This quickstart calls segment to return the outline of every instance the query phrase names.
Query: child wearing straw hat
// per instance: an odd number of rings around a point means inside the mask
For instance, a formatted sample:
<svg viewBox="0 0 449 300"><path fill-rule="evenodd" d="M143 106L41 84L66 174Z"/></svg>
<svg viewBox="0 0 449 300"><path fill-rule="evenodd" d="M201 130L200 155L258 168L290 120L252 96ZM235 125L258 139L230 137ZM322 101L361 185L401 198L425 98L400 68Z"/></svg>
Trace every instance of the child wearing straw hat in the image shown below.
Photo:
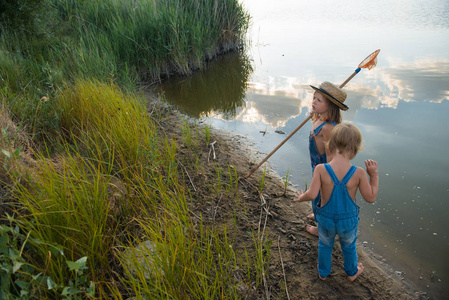
<svg viewBox="0 0 449 300"><path fill-rule="evenodd" d="M358 262L356 245L359 216L359 208L355 201L356 194L358 190L366 202L373 203L377 195L379 182L377 162L370 159L365 161L366 171L369 175L369 179L363 168L354 166L350 162L361 149L362 136L357 127L351 124L345 123L338 125L332 130L328 146L333 158L330 163L316 165L309 191L299 191L293 201L311 201L321 192L321 204L315 209L315 218L318 224L319 237L318 256L318 271L320 279L324 280L331 272L331 258L336 235L338 235L343 255L344 262L343 266L349 281L353 281L363 272L364 268L362 264Z"/></svg>
<svg viewBox="0 0 449 300"><path fill-rule="evenodd" d="M341 123L342 119L340 110L347 110L348 108L344 103L347 96L346 92L326 80L319 87L311 86L315 91L313 96L312 111L311 110L313 124L309 139L309 150L311 159L312 173L317 165L328 162L332 160L332 153L330 153L326 143L328 142L330 134L334 126ZM312 202L312 207L313 213L306 217L310 219L314 219L315 211L320 202L320 194L318 194L316 198ZM318 236L318 230L316 226L306 225L306 231L313 235Z"/></svg>

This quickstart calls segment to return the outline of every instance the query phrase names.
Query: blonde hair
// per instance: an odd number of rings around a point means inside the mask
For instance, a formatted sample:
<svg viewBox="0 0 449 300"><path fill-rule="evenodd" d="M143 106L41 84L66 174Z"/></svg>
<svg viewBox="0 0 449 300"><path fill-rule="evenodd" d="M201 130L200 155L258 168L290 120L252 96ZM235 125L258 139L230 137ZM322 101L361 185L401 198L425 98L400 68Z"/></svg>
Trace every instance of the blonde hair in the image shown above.
<svg viewBox="0 0 449 300"><path fill-rule="evenodd" d="M362 136L360 130L355 126L351 124L347 123L341 123L334 127L331 132L328 145L330 153L334 153L338 150L339 153L343 153L346 152L351 154L350 159L353 159L359 151L363 149L362 144Z"/></svg>
<svg viewBox="0 0 449 300"><path fill-rule="evenodd" d="M325 97L324 96L325 101L327 101L329 109L327 116L329 117L328 122L335 122L336 124L340 124L342 120L342 117L340 109L337 105L332 102ZM314 122L318 120L318 116L315 112L312 117L312 121ZM320 93L319 91L315 91L315 93Z"/></svg>

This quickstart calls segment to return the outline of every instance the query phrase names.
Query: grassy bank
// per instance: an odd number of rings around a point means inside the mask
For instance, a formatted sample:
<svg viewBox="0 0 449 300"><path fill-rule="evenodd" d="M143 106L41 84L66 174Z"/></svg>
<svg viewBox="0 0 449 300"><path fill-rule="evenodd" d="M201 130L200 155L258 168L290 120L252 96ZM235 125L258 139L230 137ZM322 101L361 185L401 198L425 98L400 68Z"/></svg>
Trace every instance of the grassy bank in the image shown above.
<svg viewBox="0 0 449 300"><path fill-rule="evenodd" d="M0 7L0 73L2 83L0 93L2 99L8 106L14 116L31 126L31 131L41 137L59 130L59 112L55 111L54 101L58 90L72 84L77 78L90 79L117 84L123 89L133 90L137 83L152 83L169 74L189 74L195 69L203 67L206 61L218 54L240 48L250 18L236 0L217 1L213 0L178 0L160 1L146 0L129 2L116 0L94 1L54 0L35 0L29 1L29 6L20 4ZM19 5L24 14L11 13ZM19 2L14 0L7 0L12 3Z"/></svg>
<svg viewBox="0 0 449 300"><path fill-rule="evenodd" d="M153 127L156 122L169 122L161 111L157 117L146 114L143 105L136 105L139 99L129 100L132 96L106 84L81 81L69 89L62 91L58 98L63 104L70 103L80 109L63 116L65 133L59 153L42 153L29 151L16 151L26 144L16 128L10 128L1 146L5 154L1 173L8 188L5 192L11 201L3 204L5 217L1 230L2 264L6 271L2 271L2 296L26 293L35 297L63 297L71 293L80 297L123 298L133 295L154 298L239 298L242 287L245 292L252 284L261 285L264 259L243 253L254 253L254 249L241 249L235 254L233 235L228 235L228 226L234 231L232 224L221 224L203 220L203 216L192 214L192 206L209 205L218 199L230 199L237 206L239 201L237 173L232 166L212 165L210 170L204 170L205 160L198 160L198 151L206 146L209 138L208 129L191 126L186 122L179 123L179 135L154 134L163 129ZM202 184L189 178L207 176L208 180ZM255 237L254 246L262 247L261 240ZM9 122L7 113L3 110L2 119ZM113 120L106 117L118 111ZM122 127L113 126L111 122L125 125ZM181 149L185 154L178 159ZM196 189L201 189L201 194L196 193ZM100 103L104 109L98 110Z"/></svg>
<svg viewBox="0 0 449 300"><path fill-rule="evenodd" d="M264 256L253 256L254 250L239 249L239 255L234 251L232 234L228 232L229 224L216 224L192 213L192 207L224 196L239 202L237 175L234 169L217 165L207 172L195 154L210 141L210 128L193 127L186 121L177 125L181 130L179 135L165 134L161 124L167 121L167 113L157 107L148 112L146 102L136 92L137 83L151 83L171 74L188 74L216 55L240 47L248 24L248 16L237 1L188 0L156 1L75 1L37 0L28 2L17 14L18 1L7 1L0 9L0 95L2 102L0 117L2 136L0 143L1 210L0 241L0 299L31 298L142 298L236 298L251 286L260 286L265 267ZM210 180L201 187L204 193L198 194L190 177L207 175ZM255 237L254 247L262 249L264 240ZM179 157L180 148L187 155Z"/></svg>

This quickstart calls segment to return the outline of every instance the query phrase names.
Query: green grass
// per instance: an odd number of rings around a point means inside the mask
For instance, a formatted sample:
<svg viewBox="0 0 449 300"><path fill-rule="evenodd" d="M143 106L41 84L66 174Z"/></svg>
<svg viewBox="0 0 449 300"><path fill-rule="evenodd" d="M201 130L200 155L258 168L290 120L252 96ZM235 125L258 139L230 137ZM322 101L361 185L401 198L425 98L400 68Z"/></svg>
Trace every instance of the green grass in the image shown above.
<svg viewBox="0 0 449 300"><path fill-rule="evenodd" d="M286 195L288 184L289 186L289 182L290 174L289 170L288 168L286 175L282 177L282 178L284 185L284 191L283 195Z"/></svg>
<svg viewBox="0 0 449 300"><path fill-rule="evenodd" d="M62 132L74 137L86 147L99 152L95 154L104 160L118 159L130 166L140 163L144 156L152 160L157 160L157 154L151 150L159 143L155 128L143 105L144 100L139 98L135 95L123 93L116 86L95 81L79 80L71 87L66 89L58 94L56 106L60 113L59 126ZM115 154L116 158L108 157Z"/></svg>
<svg viewBox="0 0 449 300"><path fill-rule="evenodd" d="M36 151L26 164L22 159L14 160L16 172L8 173L13 180L12 191L15 201L12 206L16 215L13 225L19 227L21 232L27 232L34 245L23 256L23 262L32 267L27 276L28 280L42 273L54 283L54 288L43 288L41 282L30 280L27 290L56 298L60 297L63 289L76 281L81 287L73 290L85 294L92 293L91 280L98 298L114 297L119 299L127 293L156 298L174 297L180 299L188 297L207 299L239 297L238 286L251 286L250 282L235 278L235 270L244 270L245 260L238 259L225 226L206 226L201 218L191 214L188 203L194 199L179 174L184 171L177 159L177 142L155 134L155 125L148 114L143 113L144 104L132 94L124 94L117 86L79 80L73 87L60 92L60 102L72 104L60 109L63 132L59 140L60 150L58 155ZM217 195L224 195L238 201L238 178L235 167L231 166L224 170L217 166L214 188ZM259 270L249 275L250 280L260 280L260 270L264 266L269 254L262 250L260 240L255 241L257 256L251 264ZM83 277L67 268L67 261L75 262L87 257ZM136 247L144 241L150 241L155 245L148 249ZM124 276L113 280L115 272L121 268ZM196 160L185 164L195 173ZM203 132L193 127L190 132L195 135ZM51 249L59 249L60 254L49 255ZM112 118L107 117L119 108L120 112ZM192 146L193 153L200 150ZM135 138L140 143L132 143ZM154 250L158 255L150 255ZM12 278L19 278L16 273Z"/></svg>
<svg viewBox="0 0 449 300"><path fill-rule="evenodd" d="M156 215L152 215L139 221L143 234L142 238L146 240L146 245L141 240L138 247L134 246L136 240L122 246L127 250L121 252L120 259L125 269L126 276L123 280L123 284L131 289L148 298L155 299L169 298L180 299L190 298L196 299L237 298L238 293L236 287L239 282L235 282L233 273L237 268L237 264L235 254L227 238L226 228L220 233L208 230L202 224L202 220L193 220L185 212L186 208L178 202L172 202L167 198L165 203L172 203L172 206L167 206ZM150 222L146 220L156 219L160 220L157 222Z"/></svg>
<svg viewBox="0 0 449 300"><path fill-rule="evenodd" d="M117 233L118 211L114 210L114 203L108 191L112 183L112 176L108 176L105 169L95 163L83 160L79 157L66 155L62 157L57 165L40 157L38 166L29 171L27 181L16 182L16 189L15 194L19 203L18 210L18 223L23 229L31 232L33 238L43 241L52 245L60 245L64 251L66 259L73 261L85 256L89 257L92 278L95 281L107 278L107 272L110 268L109 261ZM39 262L47 262L46 271L57 284L64 283L70 276L64 268L62 258L48 256L47 247L39 247L32 259L35 265L39 265Z"/></svg>
<svg viewBox="0 0 449 300"><path fill-rule="evenodd" d="M217 54L240 47L250 18L236 0L167 0L117 1L36 0L28 3L21 14L1 15L0 36L0 86L2 138L0 142L0 178L9 202L1 204L8 208L0 218L0 260L4 268L0 272L0 278L8 278L8 286L2 281L0 296L16 298L22 293L23 297L63 299L70 295L83 298L126 298L130 295L158 298L193 299L239 298L238 285L250 286L254 279L252 273L237 281L236 270L246 269L245 260L238 259L226 226L211 225L191 212L191 201L206 201L195 198L185 174L202 172L197 155L203 145L200 140L211 142L210 129L191 128L186 121L183 126L184 142L193 153L183 165L178 159L178 141L165 136L158 125L163 114L149 114L144 100L137 92L137 84L154 82L171 74L189 74ZM236 169L228 165L228 170L216 169L217 182L213 182L215 193L234 197L238 201L238 179ZM140 243L151 240L151 248L137 248ZM144 251L144 259L135 252Z"/></svg>

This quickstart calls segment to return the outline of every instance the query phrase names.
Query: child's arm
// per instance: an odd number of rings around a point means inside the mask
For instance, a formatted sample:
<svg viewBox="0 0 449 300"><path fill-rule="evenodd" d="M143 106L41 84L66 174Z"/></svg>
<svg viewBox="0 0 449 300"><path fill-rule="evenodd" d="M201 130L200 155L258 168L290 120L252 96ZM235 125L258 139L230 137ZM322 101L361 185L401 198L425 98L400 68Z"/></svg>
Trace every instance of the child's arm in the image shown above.
<svg viewBox="0 0 449 300"><path fill-rule="evenodd" d="M296 192L296 196L294 199L295 202L310 201L316 198L317 197L320 190L321 184L321 174L324 169L324 165L320 164L315 167L314 173L311 184L309 190L308 189L305 193L301 188L300 192Z"/></svg>
<svg viewBox="0 0 449 300"><path fill-rule="evenodd" d="M378 165L376 161L369 159L370 160L365 160L366 170L369 176L369 182L365 171L360 179L359 189L362 196L366 202L372 203L375 201L378 191L379 182L378 169Z"/></svg>

